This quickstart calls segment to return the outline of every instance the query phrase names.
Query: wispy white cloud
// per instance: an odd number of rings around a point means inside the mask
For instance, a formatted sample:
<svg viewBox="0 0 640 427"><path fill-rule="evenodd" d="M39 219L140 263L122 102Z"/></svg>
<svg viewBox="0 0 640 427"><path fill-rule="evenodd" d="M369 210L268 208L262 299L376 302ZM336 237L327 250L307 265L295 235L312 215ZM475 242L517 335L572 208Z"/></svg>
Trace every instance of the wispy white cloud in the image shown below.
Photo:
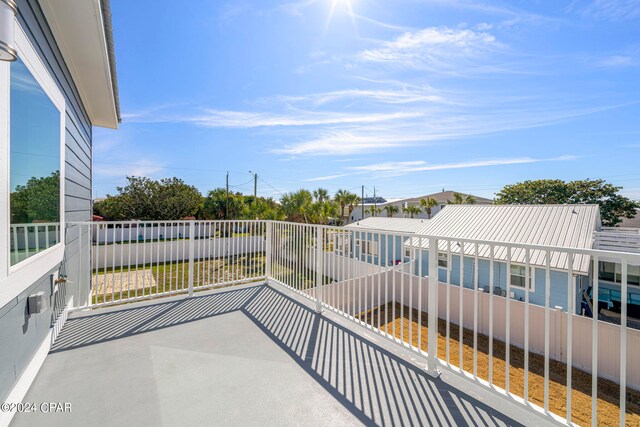
<svg viewBox="0 0 640 427"><path fill-rule="evenodd" d="M434 109L430 111L424 110L421 118L387 123L383 126L348 126L337 129L315 129L298 142L287 143L280 147L271 149L273 153L295 156L344 156L356 154L367 154L410 146L427 146L453 139L544 126L619 107L611 106L597 108L561 107L545 110L536 105L521 106L521 100L515 100L491 111L477 111L478 107L458 109Z"/></svg>
<svg viewBox="0 0 640 427"><path fill-rule="evenodd" d="M629 66L634 64L634 60L631 56L617 55L612 55L600 61L599 65L607 67L616 67Z"/></svg>
<svg viewBox="0 0 640 427"><path fill-rule="evenodd" d="M578 13L584 16L590 16L599 19L617 21L636 19L640 18L640 3L636 0L590 0L588 1L575 1L566 9L570 12Z"/></svg>
<svg viewBox="0 0 640 427"><path fill-rule="evenodd" d="M302 180L306 182L310 182L327 181L332 180L351 175L353 174L334 174L336 175L331 175L315 177Z"/></svg>
<svg viewBox="0 0 640 427"><path fill-rule="evenodd" d="M374 123L385 121L414 118L421 116L422 112L405 112L401 111L390 113L359 113L322 112L294 111L285 114L281 113L235 111L206 110L205 114L189 117L184 120L206 127L217 128L241 128L274 127L278 126L287 127L314 126L365 123Z"/></svg>
<svg viewBox="0 0 640 427"><path fill-rule="evenodd" d="M406 32L397 37L393 40L384 42L378 47L361 51L357 56L359 60L367 62L385 63L399 67L423 69L444 68L450 68L462 61L467 61L492 51L500 49L503 45L496 40L495 36L487 32L445 27L431 27L416 31Z"/></svg>
<svg viewBox="0 0 640 427"><path fill-rule="evenodd" d="M459 169L485 167L508 165L523 164L558 161L567 161L574 160L578 157L571 155L565 155L551 158L534 158L528 157L506 158L490 159L438 164L430 164L424 161L387 162L367 165L363 166L356 166L348 168L355 171L379 173L381 172L390 175L396 176L419 172L440 170Z"/></svg>
<svg viewBox="0 0 640 427"><path fill-rule="evenodd" d="M431 87L411 88L405 87L401 89L350 89L293 96L279 96L268 98L264 98L258 102L261 104L279 102L290 104L298 104L311 105L316 107L335 102L340 102L362 100L368 102L379 102L385 104L406 104L423 102L436 103L446 103L450 102L444 96L439 94Z"/></svg>
<svg viewBox="0 0 640 427"><path fill-rule="evenodd" d="M364 134L356 134L348 132L329 132L317 138L298 143L286 145L284 147L272 149L273 153L280 154L313 156L314 155L331 155L335 156L377 152L387 149L405 146L412 142L417 143L418 139L398 134L390 137L384 136L378 136L372 133Z"/></svg>

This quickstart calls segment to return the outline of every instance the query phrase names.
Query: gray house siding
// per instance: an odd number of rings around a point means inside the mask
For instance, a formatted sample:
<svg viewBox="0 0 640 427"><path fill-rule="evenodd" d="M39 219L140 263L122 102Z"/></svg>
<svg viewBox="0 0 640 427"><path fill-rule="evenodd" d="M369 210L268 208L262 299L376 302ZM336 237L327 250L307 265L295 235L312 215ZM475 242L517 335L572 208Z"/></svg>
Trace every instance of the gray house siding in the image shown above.
<svg viewBox="0 0 640 427"><path fill-rule="evenodd" d="M17 0L19 12L18 20L65 98L66 107L65 158L65 221L86 221L91 219L91 196L92 178L91 145L92 131L91 124L70 74L37 0ZM52 300L46 313L27 316L26 297L35 292L42 291L51 296L52 290L50 275L45 275L8 304L0 308L0 385L0 401L5 399L41 344L49 332L53 319ZM87 238L81 239L82 246L78 245L78 232L76 227L67 229L66 236L67 252L65 262L66 271L81 273L81 277L89 277L88 256L80 257L79 252L89 254ZM67 301L79 291L79 286L88 286L88 284L72 283L67 288Z"/></svg>

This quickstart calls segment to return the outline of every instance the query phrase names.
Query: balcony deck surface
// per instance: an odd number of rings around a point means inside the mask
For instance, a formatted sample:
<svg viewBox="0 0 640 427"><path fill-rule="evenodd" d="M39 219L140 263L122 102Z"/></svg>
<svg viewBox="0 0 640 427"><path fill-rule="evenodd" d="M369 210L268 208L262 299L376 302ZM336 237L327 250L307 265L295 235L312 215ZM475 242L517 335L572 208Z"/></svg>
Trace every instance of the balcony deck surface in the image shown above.
<svg viewBox="0 0 640 427"><path fill-rule="evenodd" d="M433 379L420 368L425 363L422 358L332 313L317 314L308 301L277 286L255 285L225 289L187 299L159 300L71 315L23 402L71 402L73 412L57 414L30 413L16 414L11 425L16 427L38 425L56 426L147 425L359 425L504 425L541 424L541 419L505 400L498 406L496 396L452 374Z"/></svg>

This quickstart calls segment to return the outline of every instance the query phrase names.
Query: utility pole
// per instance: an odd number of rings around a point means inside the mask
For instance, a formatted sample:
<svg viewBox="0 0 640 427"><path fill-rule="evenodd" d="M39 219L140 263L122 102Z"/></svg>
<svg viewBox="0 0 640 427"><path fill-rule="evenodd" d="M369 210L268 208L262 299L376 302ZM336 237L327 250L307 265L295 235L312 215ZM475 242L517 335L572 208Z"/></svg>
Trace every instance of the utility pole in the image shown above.
<svg viewBox="0 0 640 427"><path fill-rule="evenodd" d="M254 179L254 198L253 200L254 204L257 199L257 181L258 177L257 173L254 173L251 171L248 172L253 175Z"/></svg>
<svg viewBox="0 0 640 427"><path fill-rule="evenodd" d="M362 185L362 189L361 206L361 219L364 219L364 185Z"/></svg>
<svg viewBox="0 0 640 427"><path fill-rule="evenodd" d="M228 219L229 199L229 173L227 170L226 177L226 195L225 214L225 220Z"/></svg>
<svg viewBox="0 0 640 427"><path fill-rule="evenodd" d="M374 185L373 190L374 202L373 215L371 216L376 216L377 203L376 196L376 189Z"/></svg>

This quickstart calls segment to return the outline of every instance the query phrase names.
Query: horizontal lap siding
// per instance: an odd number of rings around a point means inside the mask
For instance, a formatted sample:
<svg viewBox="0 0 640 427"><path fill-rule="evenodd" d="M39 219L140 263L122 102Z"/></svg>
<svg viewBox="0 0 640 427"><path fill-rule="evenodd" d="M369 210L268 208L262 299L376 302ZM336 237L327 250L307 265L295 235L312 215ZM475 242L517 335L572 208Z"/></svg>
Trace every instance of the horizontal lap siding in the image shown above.
<svg viewBox="0 0 640 427"><path fill-rule="evenodd" d="M65 122L65 212L67 221L85 221L91 219L92 156L91 141L92 135L91 124L70 74L37 0L17 0L19 12L18 19L35 49L64 96L66 105ZM52 315L51 303L46 313L28 316L26 308L27 295L43 290L47 296L51 296L50 274L38 280L10 303L0 308L0 358L0 401L4 401L50 330ZM67 253L65 267L67 272L81 273L81 277L89 277L88 258L80 259L82 253L89 254L87 238L82 239L83 247L77 245L78 232L76 230L67 234ZM67 289L69 298L75 293L74 289L79 286L88 286L88 283L75 283Z"/></svg>
<svg viewBox="0 0 640 427"><path fill-rule="evenodd" d="M486 286L499 287L506 292L507 274L507 266L505 262L494 261L494 277L493 286L490 282L490 260L478 259L478 289L482 289ZM550 307L561 306L565 311L568 306L567 287L568 276L566 272L550 270ZM534 291L529 293L529 301L533 304L544 306L546 290L546 270L542 268L535 268L534 278L535 286ZM474 258L464 256L464 287L470 289L474 288ZM460 257L456 255L451 255L450 280L452 284L459 285L460 279ZM419 275L428 276L428 251L422 251L422 255L415 262L414 271ZM515 295L515 299L525 301L525 289L512 286L511 290ZM438 278L440 282L447 282L447 270L443 268L438 268ZM422 273L420 273L419 259L422 259ZM576 294L581 290L576 285Z"/></svg>

